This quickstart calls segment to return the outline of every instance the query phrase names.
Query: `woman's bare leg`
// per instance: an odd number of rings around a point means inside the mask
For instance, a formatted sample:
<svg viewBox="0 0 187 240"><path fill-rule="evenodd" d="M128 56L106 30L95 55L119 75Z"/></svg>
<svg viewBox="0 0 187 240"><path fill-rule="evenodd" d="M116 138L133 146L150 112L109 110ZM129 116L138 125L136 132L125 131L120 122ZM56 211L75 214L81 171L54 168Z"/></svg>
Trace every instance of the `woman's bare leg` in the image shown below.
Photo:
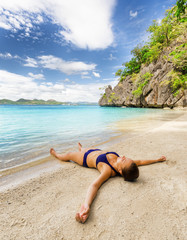
<svg viewBox="0 0 187 240"><path fill-rule="evenodd" d="M82 144L80 143L78 143L78 147L79 151L82 151Z"/></svg>
<svg viewBox="0 0 187 240"><path fill-rule="evenodd" d="M70 152L63 154L58 154L52 147L50 150L50 154L56 158L62 161L67 161L71 160L79 164L79 165L83 165L83 159L84 153L79 151L80 152Z"/></svg>
<svg viewBox="0 0 187 240"><path fill-rule="evenodd" d="M78 148L80 152L84 152L84 153L90 149L92 148L83 148L81 143L78 143Z"/></svg>
<svg viewBox="0 0 187 240"><path fill-rule="evenodd" d="M50 154L56 158L62 161L68 161L71 160L67 158L67 154L58 154L52 147L50 150Z"/></svg>

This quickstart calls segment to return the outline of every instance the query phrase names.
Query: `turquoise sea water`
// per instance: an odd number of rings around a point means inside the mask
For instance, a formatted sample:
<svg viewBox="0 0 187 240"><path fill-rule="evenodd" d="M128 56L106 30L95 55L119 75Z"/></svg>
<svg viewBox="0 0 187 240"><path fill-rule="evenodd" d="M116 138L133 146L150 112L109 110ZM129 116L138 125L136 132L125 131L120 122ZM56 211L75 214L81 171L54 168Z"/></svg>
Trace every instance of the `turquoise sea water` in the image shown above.
<svg viewBox="0 0 187 240"><path fill-rule="evenodd" d="M119 108L92 106L27 106L5 105L0 105L0 169L4 169L32 161L49 155L49 148L54 147L61 152L74 146L78 141L92 145L105 141L115 134L109 126L116 121L123 119L135 118L148 113L154 112L157 110L150 109L128 108Z"/></svg>

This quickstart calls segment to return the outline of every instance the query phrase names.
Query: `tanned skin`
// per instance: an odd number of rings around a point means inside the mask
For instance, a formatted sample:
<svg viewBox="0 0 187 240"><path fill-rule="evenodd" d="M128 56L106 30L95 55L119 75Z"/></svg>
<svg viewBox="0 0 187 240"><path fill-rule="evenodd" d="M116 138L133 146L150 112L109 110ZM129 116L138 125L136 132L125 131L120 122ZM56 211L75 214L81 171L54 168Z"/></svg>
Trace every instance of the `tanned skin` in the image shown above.
<svg viewBox="0 0 187 240"><path fill-rule="evenodd" d="M85 223L85 222L89 216L91 205L93 201L96 196L97 192L103 183L109 179L111 177L113 177L117 175L115 171L108 165L106 163L100 162L98 164L96 168L96 162L97 157L101 154L106 153L106 152L98 150L90 153L87 158L87 164L89 168L95 168L100 172L100 175L92 182L87 191L87 192L84 203L82 205L79 212L77 213L75 217L77 221L81 223ZM122 174L122 170L123 168L127 169L132 163L132 162L136 163L137 166L149 165L154 163L166 161L166 157L164 156L161 157L155 160L133 160L124 156L118 157L114 154L107 154L106 156L108 161L121 176ZM56 158L62 161L68 161L70 160L82 166L83 166L83 159L85 152L91 149L92 148L83 148L81 144L79 142L78 144L78 151L76 152L70 152L63 154L58 154L52 147L50 150L50 154Z"/></svg>

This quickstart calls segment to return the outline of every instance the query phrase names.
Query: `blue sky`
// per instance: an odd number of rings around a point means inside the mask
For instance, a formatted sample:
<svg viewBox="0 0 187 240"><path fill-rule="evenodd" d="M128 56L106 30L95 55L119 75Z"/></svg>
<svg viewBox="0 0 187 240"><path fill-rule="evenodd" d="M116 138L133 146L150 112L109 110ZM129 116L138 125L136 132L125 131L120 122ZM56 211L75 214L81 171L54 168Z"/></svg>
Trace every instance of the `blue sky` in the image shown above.
<svg viewBox="0 0 187 240"><path fill-rule="evenodd" d="M80 101L97 102L105 86L110 85L115 86L118 81L115 77L115 73L123 63L131 59L130 51L138 44L144 42L148 39L148 34L146 30L155 18L159 22L164 16L165 10L171 7L177 2L174 0L144 0L140 1L136 0L28 0L0 0L0 99L5 98L16 100L20 98L33 99L35 98L44 100L53 99L60 101L70 101L75 102Z"/></svg>

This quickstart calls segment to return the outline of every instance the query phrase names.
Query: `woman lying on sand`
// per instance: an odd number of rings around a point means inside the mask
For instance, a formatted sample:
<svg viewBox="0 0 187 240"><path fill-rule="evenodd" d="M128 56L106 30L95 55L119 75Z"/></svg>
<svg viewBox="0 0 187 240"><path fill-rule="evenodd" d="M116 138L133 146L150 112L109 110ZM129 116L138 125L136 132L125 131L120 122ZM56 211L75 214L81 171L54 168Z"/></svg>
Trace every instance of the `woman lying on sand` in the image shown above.
<svg viewBox="0 0 187 240"><path fill-rule="evenodd" d="M139 177L139 173L138 166L146 165L158 162L162 162L166 160L166 157L164 156L156 160L133 160L124 156L120 157L117 153L113 152L105 152L99 149L84 149L80 143L78 143L79 152L71 152L64 154L58 154L52 147L50 152L53 156L62 161L67 161L71 160L77 163L82 166L92 168L96 168L100 173L99 177L89 186L84 203L81 207L80 211L76 215L76 220L81 223L84 223L87 219L89 215L91 205L96 195L98 190L103 183L111 177L118 176L123 176L125 181L132 181Z"/></svg>

